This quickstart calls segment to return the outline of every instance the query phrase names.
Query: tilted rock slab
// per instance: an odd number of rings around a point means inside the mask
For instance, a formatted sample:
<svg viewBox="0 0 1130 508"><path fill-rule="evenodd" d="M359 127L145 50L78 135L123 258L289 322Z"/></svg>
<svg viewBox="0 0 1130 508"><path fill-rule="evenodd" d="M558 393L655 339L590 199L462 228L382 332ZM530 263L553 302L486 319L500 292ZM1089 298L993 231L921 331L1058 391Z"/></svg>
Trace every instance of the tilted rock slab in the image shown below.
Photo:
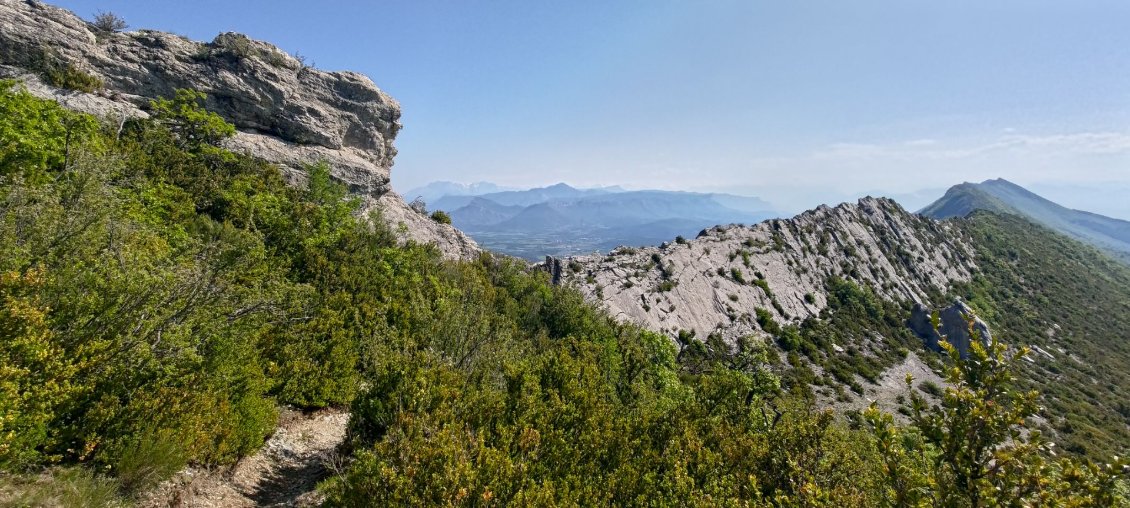
<svg viewBox="0 0 1130 508"><path fill-rule="evenodd" d="M606 306L615 316L676 337L680 330L693 331L700 340L717 331L729 342L743 336L765 335L756 322L755 308L765 309L782 325L818 315L828 305L825 283L830 276L839 276L870 287L879 295L890 300L928 302L944 293L954 281L969 280L973 269L973 249L952 226L908 213L891 199L865 198L856 203L846 203L835 207L821 206L790 219L776 219L749 226L743 225L717 226L704 231L695 239L636 249L621 247L606 255L574 257L564 261L564 283L577 286L591 300Z"/></svg>
<svg viewBox="0 0 1130 508"><path fill-rule="evenodd" d="M206 107L237 126L239 133L227 142L227 148L277 163L292 183L302 183L306 165L323 161L329 164L332 176L364 199L366 209L382 206L393 227L406 231L405 239L436 244L451 258L471 258L480 251L476 244L457 230L413 211L390 190L390 171L396 151L393 142L401 126L399 103L362 74L351 72L329 72L313 69L275 46L234 33L222 33L209 43L197 42L175 34L149 30L102 34L70 11L31 0L0 0L0 77L22 79L33 94L55 100L69 108L112 119L147 116L144 109L153 98L173 96L176 89L187 88L207 93ZM36 72L46 61L66 65L102 80L103 88L92 93L57 89L40 81Z"/></svg>

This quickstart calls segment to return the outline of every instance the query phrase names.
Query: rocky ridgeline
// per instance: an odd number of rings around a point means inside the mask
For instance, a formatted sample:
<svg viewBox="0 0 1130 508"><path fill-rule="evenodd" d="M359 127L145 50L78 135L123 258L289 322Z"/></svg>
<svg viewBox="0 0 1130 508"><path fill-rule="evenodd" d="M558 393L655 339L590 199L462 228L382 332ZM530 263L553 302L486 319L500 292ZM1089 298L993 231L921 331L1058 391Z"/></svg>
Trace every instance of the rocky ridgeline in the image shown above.
<svg viewBox="0 0 1130 508"><path fill-rule="evenodd" d="M762 332L756 321L756 308L766 309L778 323L798 322L819 314L827 305L825 282L834 275L871 287L879 296L898 301L930 302L945 292L952 282L971 278L973 249L949 225L910 214L888 198L865 198L854 204L848 203L833 207L822 206L790 219L774 219L750 226L738 225L718 226L701 232L697 238L671 242L658 247L636 248L621 247L606 255L575 257L561 263L562 282L578 286L591 299L604 304L615 316L676 337L680 330L693 331L699 339L717 331L727 340Z"/></svg>
<svg viewBox="0 0 1130 508"><path fill-rule="evenodd" d="M114 121L130 117L142 117L151 98L171 97L176 89L188 88L207 93L207 107L238 127L239 133L228 141L228 147L278 164L293 184L303 182L306 164L324 161L331 166L331 174L364 199L366 209L381 207L386 221L415 241L437 244L448 257L468 258L479 252L476 244L456 229L438 223L410 209L390 188L390 171L396 151L393 141L401 126L399 104L364 75L352 72L327 72L312 68L275 46L234 33L222 33L209 43L197 42L178 35L149 30L121 33L101 32L71 12L31 0L0 0L0 78L20 78L34 95L56 99L61 105ZM83 91L52 87L50 73L77 75L96 84Z"/></svg>

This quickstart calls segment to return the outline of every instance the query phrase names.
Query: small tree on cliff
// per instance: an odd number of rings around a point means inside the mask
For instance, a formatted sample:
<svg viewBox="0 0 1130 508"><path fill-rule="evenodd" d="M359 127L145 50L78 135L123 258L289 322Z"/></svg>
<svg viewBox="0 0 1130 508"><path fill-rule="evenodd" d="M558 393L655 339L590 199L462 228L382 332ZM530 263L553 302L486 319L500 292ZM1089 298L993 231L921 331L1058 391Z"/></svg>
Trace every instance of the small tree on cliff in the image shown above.
<svg viewBox="0 0 1130 508"><path fill-rule="evenodd" d="M92 23L95 30L100 33L105 34L119 32L128 28L128 25L123 18L111 12L100 11L96 15Z"/></svg>

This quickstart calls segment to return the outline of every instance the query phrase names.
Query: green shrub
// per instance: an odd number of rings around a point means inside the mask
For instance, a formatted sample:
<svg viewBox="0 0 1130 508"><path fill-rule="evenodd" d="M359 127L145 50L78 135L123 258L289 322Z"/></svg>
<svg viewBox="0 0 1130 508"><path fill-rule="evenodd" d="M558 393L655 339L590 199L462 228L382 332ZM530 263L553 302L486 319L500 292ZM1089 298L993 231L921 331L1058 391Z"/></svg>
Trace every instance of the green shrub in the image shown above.
<svg viewBox="0 0 1130 508"><path fill-rule="evenodd" d="M1098 465L1069 458L1053 459L1043 451L1049 447L1040 432L1021 432L1024 422L1039 412L1038 393L1015 390L1010 387L1026 349L1022 347L1017 354L1006 355L1006 347L994 338L987 347L976 341L971 345L968 358L964 360L953 346L944 345L954 366L946 371L947 381L952 385L938 405L929 403L911 388L913 379L908 375L906 381L911 401L911 428L904 429L894 426L890 415L880 413L873 404L865 415L875 437L888 474L885 479L888 502L904 506L931 502L946 506L993 506L1012 503L1035 504L1053 500L1056 505L1115 506L1128 501L1116 491L1126 462L1116 458L1113 464Z"/></svg>
<svg viewBox="0 0 1130 508"><path fill-rule="evenodd" d="M150 102L151 113L154 119L164 125L179 141L182 149L196 151L205 146L216 146L223 140L234 135L236 131L235 127L217 114L204 109L205 94L194 90L178 89L172 99L159 98Z"/></svg>
<svg viewBox="0 0 1130 508"><path fill-rule="evenodd" d="M781 331L780 327L773 318L771 313L765 309L759 307L755 309L755 314L758 325L767 333L774 336L778 335Z"/></svg>
<svg viewBox="0 0 1130 508"><path fill-rule="evenodd" d="M57 103L36 98L21 85L9 80L0 80L0 115L4 120L0 125L0 176L18 175L33 181L43 181L48 171L59 171L80 152L99 153L106 147L99 135L99 123L91 117L71 112L61 107Z"/></svg>
<svg viewBox="0 0 1130 508"><path fill-rule="evenodd" d="M43 72L43 76L48 83L59 88L91 93L100 89L104 86L102 80L96 76L85 72L67 63L58 63L52 65Z"/></svg>
<svg viewBox="0 0 1130 508"><path fill-rule="evenodd" d="M800 350L803 340L797 327L793 326L786 326L781 329L779 334L777 337L777 342L785 351L790 352ZM770 317L766 316L766 320L772 319ZM758 317L760 322L761 316L759 313Z"/></svg>
<svg viewBox="0 0 1130 508"><path fill-rule="evenodd" d="M42 452L59 443L58 437L52 435L51 426L55 416L78 391L79 387L73 385L71 379L78 370L72 359L68 358L49 322L50 310L38 295L44 285L44 272L40 269L32 269L23 274L16 272L0 273L0 333L0 425L0 467L18 469L55 458Z"/></svg>
<svg viewBox="0 0 1130 508"><path fill-rule="evenodd" d="M278 330L278 334L285 334L273 346L270 354L279 368L268 371L278 382L275 392L281 400L301 407L312 408L349 404L361 383L358 366L361 356L357 342L352 339L346 320L349 310L348 299L345 294L337 294L318 309L310 319L297 325Z"/></svg>
<svg viewBox="0 0 1130 508"><path fill-rule="evenodd" d="M762 290L768 298L773 298L773 294L768 285L767 281L762 278L759 278L755 280L754 279L753 284Z"/></svg>
<svg viewBox="0 0 1130 508"><path fill-rule="evenodd" d="M137 439L118 454L113 470L123 491L129 493L141 492L172 476L186 465L187 460L177 440L169 436L153 431L144 431Z"/></svg>
<svg viewBox="0 0 1130 508"><path fill-rule="evenodd" d="M450 225L453 222L449 214L441 210L436 210L432 212L431 217L437 223Z"/></svg>
<svg viewBox="0 0 1130 508"><path fill-rule="evenodd" d="M931 395L935 397L940 397L943 395L943 391L941 387L936 383L930 380L927 380L919 383L918 388L923 392Z"/></svg>
<svg viewBox="0 0 1130 508"><path fill-rule="evenodd" d="M31 52L26 62L28 69L34 71L48 84L60 88L90 93L101 89L104 85L101 79L80 69L65 61L52 50L48 49L42 49Z"/></svg>

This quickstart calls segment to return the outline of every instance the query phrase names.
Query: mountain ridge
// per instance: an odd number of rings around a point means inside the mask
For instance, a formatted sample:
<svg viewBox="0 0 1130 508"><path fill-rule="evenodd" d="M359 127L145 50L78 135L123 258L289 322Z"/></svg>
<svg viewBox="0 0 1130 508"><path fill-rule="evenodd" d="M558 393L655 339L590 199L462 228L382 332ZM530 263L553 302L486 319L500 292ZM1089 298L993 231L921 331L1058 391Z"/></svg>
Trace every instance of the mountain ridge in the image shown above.
<svg viewBox="0 0 1130 508"><path fill-rule="evenodd" d="M618 245L646 245L670 240L678 236L691 236L704 227L730 223L753 223L776 215L769 204L760 198L716 193L655 190L626 190L616 187L578 189L563 183L533 189L474 195L447 195L429 204L430 209L443 210L450 215L453 224L477 239L485 246L506 254L537 260L546 255L569 255L609 249Z"/></svg>
<svg viewBox="0 0 1130 508"><path fill-rule="evenodd" d="M828 276L845 276L874 283L882 295L926 302L946 291L952 281L968 280L974 265L968 260L972 248L960 238L946 238L947 225L906 212L896 202L882 198L864 198L855 203L843 203L833 207L823 205L788 219L771 219L751 225L714 226L703 230L695 239L636 249L617 249L607 255L575 256L569 259L579 268L566 275L566 280L579 285L587 296L609 307L614 315L677 335L678 330L693 330L700 338L718 332L729 342L752 333L765 333L764 326L756 323L754 306L770 313L775 320L786 323L818 315L828 302L823 289Z"/></svg>
<svg viewBox="0 0 1130 508"><path fill-rule="evenodd" d="M522 261L485 252L417 203L408 205L388 187L397 124L354 118L340 100L394 115L368 78L296 67L272 46L229 33L206 45L153 32L115 33L121 19L89 24L34 1L0 0L0 63L37 93L0 80L0 210L0 505L162 506L527 504L564 505L881 505L902 503L904 493L956 506L1048 503L1111 506L1125 498L1122 463L1098 465L1073 458L1126 452L1130 437L1129 350L1122 335L1130 326L1130 269L1022 217L984 211L942 222L909 213L892 200L872 197L754 224L716 225L660 245L548 262L550 277ZM964 309L985 313L1040 356L1015 354L996 344L983 355L968 336L972 363L927 352L905 322L909 302L923 302L917 321L930 333L930 307L959 295L968 298L941 311L950 329L977 322ZM548 238L562 237L553 225L594 229L614 211L636 221L714 197L669 192L666 206L639 192L619 202L603 194L521 207ZM1013 373L1055 391L1046 411L1010 383ZM1056 459L1026 427L1062 437L1072 457ZM503 205L472 196L484 220L510 212ZM134 93L167 87L178 90L172 102ZM210 86L208 98L173 86L184 81ZM880 412L858 413L877 391L883 395ZM160 80L162 68L200 73ZM137 67L100 62L117 54ZM562 184L547 193L576 191Z"/></svg>
<svg viewBox="0 0 1130 508"><path fill-rule="evenodd" d="M1068 236L1101 249L1122 261L1130 263L1130 222L1090 212L1068 208L1040 196L1014 183L998 178L976 183L966 182L952 187L939 199L918 212L922 215L937 219L964 217L977 210L983 210L1020 215Z"/></svg>
<svg viewBox="0 0 1130 508"><path fill-rule="evenodd" d="M560 266L562 283L579 289L589 301L601 306L618 319L661 332L689 352L701 341L714 350L740 350L748 344L777 344L783 362L802 374L788 382L811 387L820 403L847 411L865 409L869 399L883 407L898 408L897 393L886 389L900 384L908 371L921 383L940 367L937 356L922 352L932 337L909 333L913 308L963 308L965 300L1009 346L1032 348L1018 382L1027 389L1047 392L1046 405L1056 408L1031 424L1078 455L1101 449L1126 451L1128 397L1119 393L1129 355L1122 326L1130 303L1130 269L1088 245L1017 214L977 209L968 215L940 221L910 212L886 198L863 198L859 202L817 207L789 219L772 219L750 226L719 226L703 230L698 237L644 248L617 248L608 253L546 260L546 266ZM845 306L868 311L838 320ZM845 393L841 386L849 386L860 398ZM899 350L913 354L891 356Z"/></svg>

